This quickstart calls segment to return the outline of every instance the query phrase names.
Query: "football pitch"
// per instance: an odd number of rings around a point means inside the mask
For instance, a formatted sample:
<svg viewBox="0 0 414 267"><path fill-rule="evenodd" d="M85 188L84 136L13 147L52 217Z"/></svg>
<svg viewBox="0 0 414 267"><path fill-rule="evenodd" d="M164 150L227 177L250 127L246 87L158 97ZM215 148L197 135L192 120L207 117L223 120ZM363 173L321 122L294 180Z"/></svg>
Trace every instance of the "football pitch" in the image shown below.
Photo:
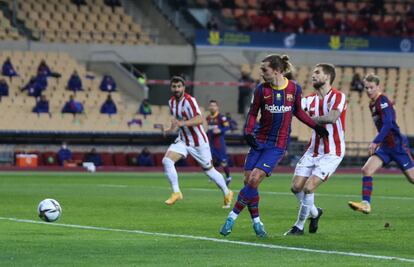
<svg viewBox="0 0 414 267"><path fill-rule="evenodd" d="M346 205L349 200L360 200L361 180L360 175L336 175L320 187L315 197L316 204L324 209L317 234L307 234L308 222L303 236L282 236L296 221L298 206L296 198L290 193L291 174L276 174L262 182L261 189L260 216L270 237L263 239L257 238L254 233L247 209L238 218L231 234L225 238L219 235L219 231L229 211L222 209L222 193L201 173L180 174L180 186L185 198L170 208L163 203L170 195L169 183L162 173L10 173L2 172L0 178L0 266L414 266L414 186L410 185L402 175L378 175L374 177L373 210L370 215L354 212ZM59 201L63 210L62 216L56 223L43 223L37 216L37 205L44 198L53 198ZM235 174L231 186L236 196L242 185L242 174ZM391 227L383 227L388 222Z"/></svg>

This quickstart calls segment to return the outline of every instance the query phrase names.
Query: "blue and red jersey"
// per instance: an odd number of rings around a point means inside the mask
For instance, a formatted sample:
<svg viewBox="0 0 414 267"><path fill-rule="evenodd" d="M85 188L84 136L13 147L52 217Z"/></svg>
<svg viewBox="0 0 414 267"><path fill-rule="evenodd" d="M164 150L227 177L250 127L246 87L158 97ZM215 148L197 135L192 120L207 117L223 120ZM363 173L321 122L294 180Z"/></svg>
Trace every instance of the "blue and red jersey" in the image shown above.
<svg viewBox="0 0 414 267"><path fill-rule="evenodd" d="M207 133L211 148L220 149L224 147L225 147L225 132L229 130L230 128L229 122L228 122L226 117L223 115L217 112L216 114L212 115L208 115L206 119L208 124L208 129ZM220 129L221 132L218 134L213 133L214 128L215 129Z"/></svg>
<svg viewBox="0 0 414 267"><path fill-rule="evenodd" d="M302 110L301 105L302 90L300 85L295 82L285 78L285 84L280 87L275 87L268 83L262 83L257 86L254 93L245 128L245 134L255 134L257 141L283 149L286 149L289 142L291 129L291 121L294 114L298 119L312 128L316 127L316 123L312 121L310 117ZM258 127L255 130L256 119L260 110L261 115Z"/></svg>
<svg viewBox="0 0 414 267"><path fill-rule="evenodd" d="M377 144L381 143L389 147L394 147L401 142L403 138L399 128L396 122L396 114L393 105L386 95L380 94L375 100L371 102L369 106L373 120L378 131L378 133L373 142Z"/></svg>

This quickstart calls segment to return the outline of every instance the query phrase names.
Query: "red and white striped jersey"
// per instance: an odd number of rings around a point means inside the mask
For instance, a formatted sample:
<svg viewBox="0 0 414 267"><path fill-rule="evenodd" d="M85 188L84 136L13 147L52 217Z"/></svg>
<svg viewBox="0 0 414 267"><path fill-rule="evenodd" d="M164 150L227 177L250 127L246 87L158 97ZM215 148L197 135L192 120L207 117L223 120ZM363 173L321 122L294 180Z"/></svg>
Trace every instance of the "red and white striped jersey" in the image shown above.
<svg viewBox="0 0 414 267"><path fill-rule="evenodd" d="M345 119L347 106L346 101L346 95L334 88L333 88L321 100L316 93L310 95L302 99L302 108L309 113L310 116L320 116L327 115L330 110L340 110L340 116L335 123L324 125L329 132L329 136L322 139L318 137L314 129L312 132L312 136L308 144L307 152L311 153L315 156L326 154L336 155L342 157L345 155Z"/></svg>
<svg viewBox="0 0 414 267"><path fill-rule="evenodd" d="M178 120L188 120L196 116L201 114L199 107L194 97L184 92L184 97L177 102L176 98L174 96L170 98L169 102L170 111L172 116L173 116ZM189 127L185 126L179 128L179 136L182 141L188 146L198 146L204 143L208 143L207 137L202 125L197 125Z"/></svg>

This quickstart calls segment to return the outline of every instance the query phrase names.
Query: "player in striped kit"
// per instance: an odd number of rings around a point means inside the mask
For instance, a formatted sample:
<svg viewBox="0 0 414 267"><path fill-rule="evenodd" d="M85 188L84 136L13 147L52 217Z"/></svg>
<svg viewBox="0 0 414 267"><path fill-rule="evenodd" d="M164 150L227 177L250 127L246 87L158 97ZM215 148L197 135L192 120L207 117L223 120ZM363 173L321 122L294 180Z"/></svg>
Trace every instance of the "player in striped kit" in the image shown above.
<svg viewBox="0 0 414 267"><path fill-rule="evenodd" d="M211 150L212 155L218 163L222 166L226 176L226 184L229 185L232 179L229 168L228 163L228 159L226 151L225 134L230 128L229 123L226 117L219 112L219 108L217 100L210 100L208 108L210 112L206 119L208 125L208 129L207 133L210 144Z"/></svg>
<svg viewBox="0 0 414 267"><path fill-rule="evenodd" d="M312 81L315 92L302 100L302 108L309 113L313 121L325 127L329 131L329 136L321 138L313 130L306 152L297 164L292 182L291 190L296 196L300 204L298 218L294 226L284 235L302 235L304 232L304 224L309 215L311 219L309 230L310 233L316 233L318 226L318 221L322 214L322 209L316 207L314 203L314 191L333 174L341 162L345 154L345 128L346 98L344 94L332 87L335 77L335 66L325 63L320 63L315 66L312 75Z"/></svg>
<svg viewBox="0 0 414 267"><path fill-rule="evenodd" d="M406 177L408 181L414 184L414 160L410 150L407 138L400 131L399 127L396 122L396 114L393 105L386 95L381 93L380 78L374 74L368 74L364 79L364 86L367 94L371 101L369 105L373 120L378 131L378 134L369 146L368 151L370 156L362 169L362 202L356 202L351 201L347 204L354 210L367 214L371 213L371 195L373 188L373 176L383 165L387 165L390 161L395 161Z"/></svg>
<svg viewBox="0 0 414 267"><path fill-rule="evenodd" d="M285 153L289 142L291 127L291 123L293 115L309 126L315 129L320 136L327 136L328 132L325 128L315 123L301 108L301 99L302 91L300 85L293 81L288 80L284 75L293 69L288 56L274 54L266 57L261 63L261 73L264 83L259 84L255 90L252 103L249 112L244 132L246 141L251 148L248 153L245 163L245 185L239 193L237 201L228 216L225 223L220 230L220 234L226 236L230 234L236 219L242 210L247 206L251 216L254 231L258 237L264 237L267 235L259 215L259 202L260 198L258 190L259 185L265 177L270 176L273 169L281 159ZM261 116L259 125L255 131L256 120L260 110Z"/></svg>
<svg viewBox="0 0 414 267"><path fill-rule="evenodd" d="M164 202L168 205L172 205L177 201L184 198L179 187L178 179L178 175L175 167L175 163L182 158L186 158L190 153L200 165L208 177L216 183L219 188L223 191L224 197L224 203L223 208L229 208L233 197L233 192L229 190L222 175L213 167L211 154L208 140L202 125L203 121L202 115L195 99L185 92L185 80L180 76L173 76L170 82L170 88L173 94L169 102L170 111L172 116L171 124L170 128L166 129L163 133L173 133L178 129L179 135L172 145L170 145L162 161L165 173L170 182L173 192L169 199Z"/></svg>

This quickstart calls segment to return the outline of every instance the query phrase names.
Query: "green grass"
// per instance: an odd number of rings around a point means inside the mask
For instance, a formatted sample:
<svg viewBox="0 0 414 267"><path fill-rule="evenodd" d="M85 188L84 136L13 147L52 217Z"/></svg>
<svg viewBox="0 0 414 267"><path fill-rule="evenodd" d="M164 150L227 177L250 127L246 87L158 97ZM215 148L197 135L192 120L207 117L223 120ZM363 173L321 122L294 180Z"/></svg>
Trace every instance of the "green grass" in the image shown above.
<svg viewBox="0 0 414 267"><path fill-rule="evenodd" d="M243 212L237 221L232 234L226 238L221 237L218 232L229 211L221 209L222 201L221 192L201 174L180 174L180 181L184 199L171 208L162 203L170 194L169 184L162 174L139 174L112 173L100 174L50 173L0 173L0 217L24 219L39 221L36 212L37 204L44 198L56 198L63 207L63 214L57 223L173 234L179 234L281 246L333 251L350 252L414 259L414 214L413 210L414 188L402 176L380 175L374 178L373 212L369 216L349 210L347 200L359 200L361 183L359 175L336 175L319 189L315 198L317 205L322 207L325 212L320 222L320 229L316 235L306 234L300 237L284 237L283 233L291 227L296 219L298 205L295 197L289 193L291 174L276 174L262 183L260 208L261 218L269 235L268 239L258 239L254 234L247 211ZM137 233L58 227L54 224L39 224L0 220L0 266L334 266L414 266L414 262L368 258L252 246ZM236 193L242 186L242 176L237 174L232 185ZM384 222L389 222L392 227L385 229Z"/></svg>

